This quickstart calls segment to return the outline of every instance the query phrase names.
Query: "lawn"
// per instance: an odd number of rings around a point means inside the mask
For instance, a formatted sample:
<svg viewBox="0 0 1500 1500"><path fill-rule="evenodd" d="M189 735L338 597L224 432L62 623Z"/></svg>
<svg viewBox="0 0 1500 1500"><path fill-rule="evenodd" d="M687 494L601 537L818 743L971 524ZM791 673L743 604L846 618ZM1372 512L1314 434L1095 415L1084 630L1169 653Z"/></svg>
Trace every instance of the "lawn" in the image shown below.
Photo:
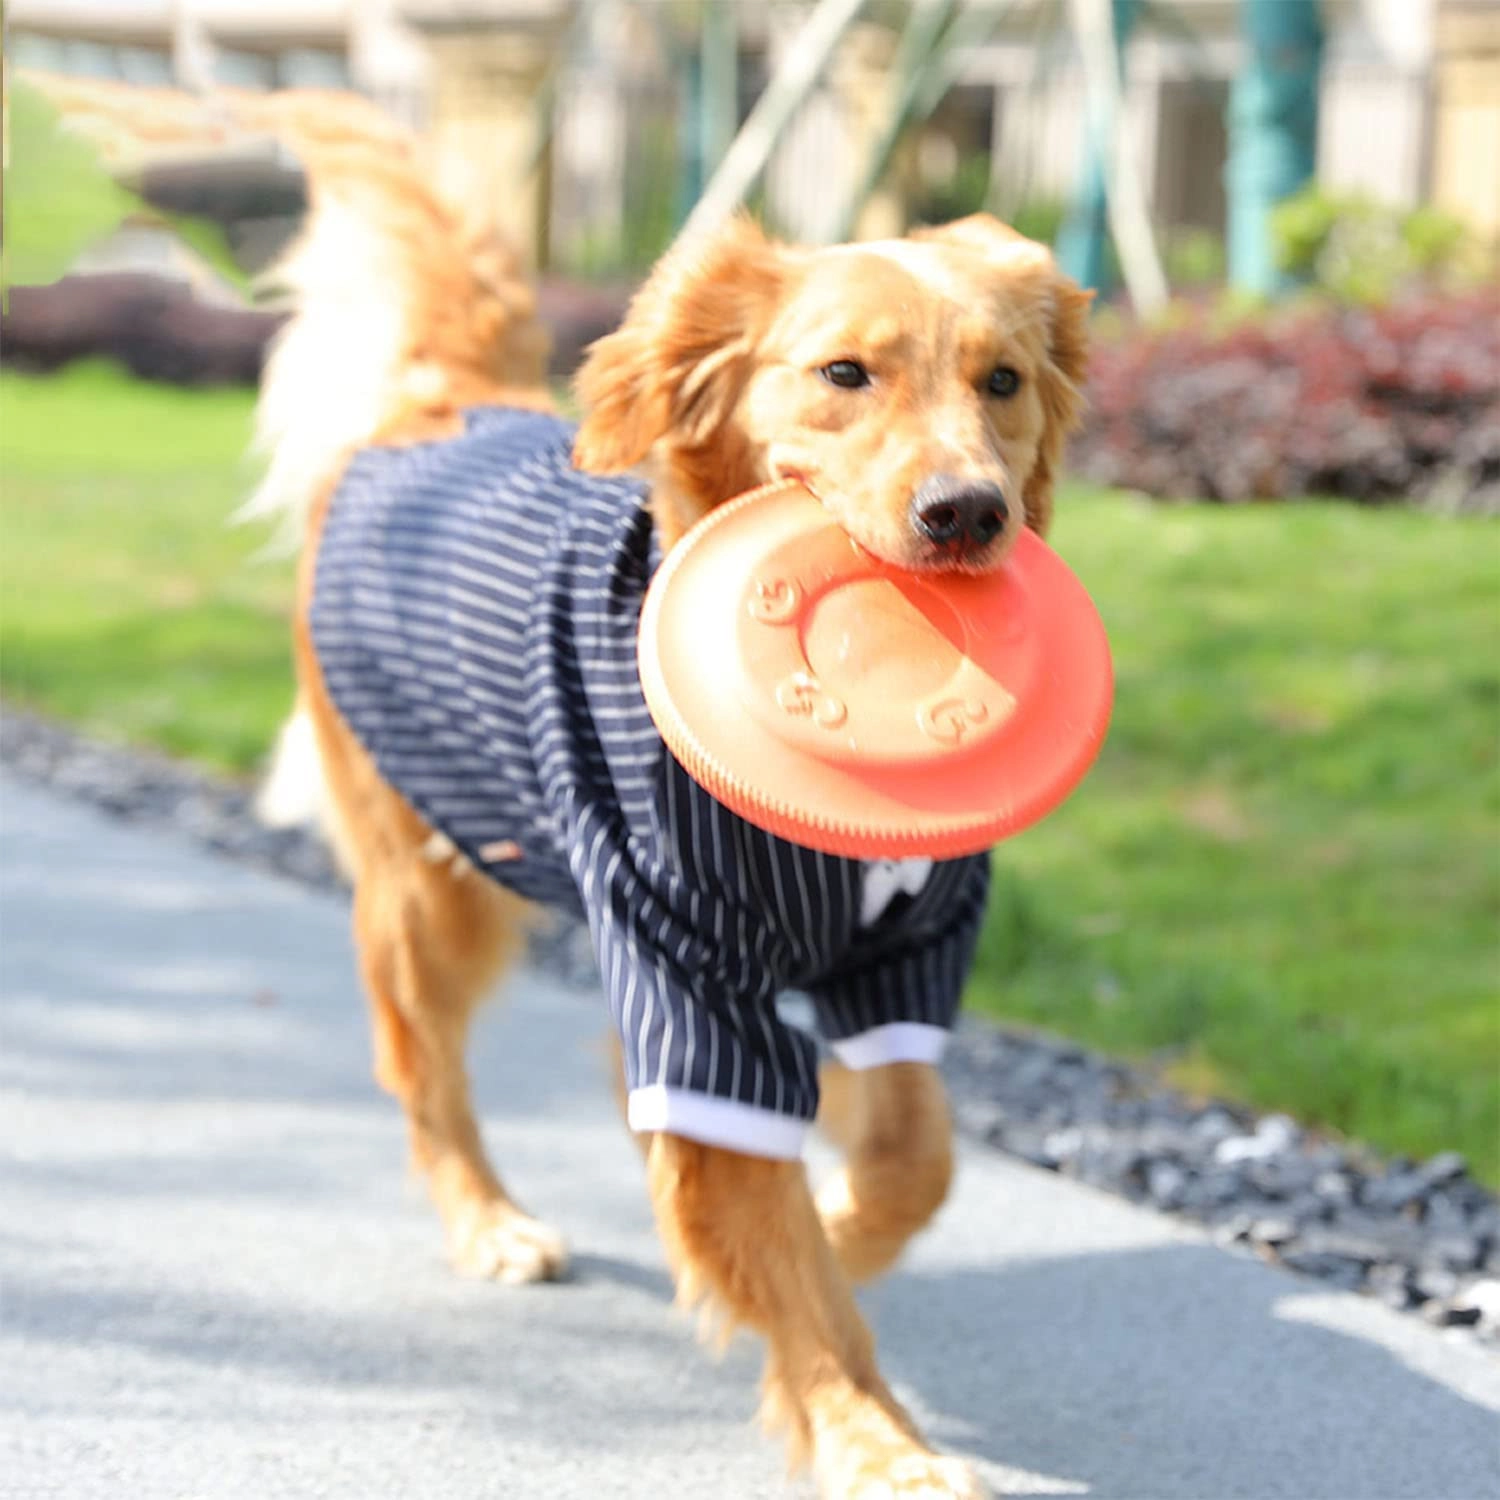
<svg viewBox="0 0 1500 1500"><path fill-rule="evenodd" d="M1183 1085L1288 1111L1402 1153L1460 1148L1492 1184L1500 1171L1500 526L1318 502L1236 509L1157 506L1102 492L1072 492L1062 503L1055 541L1093 591L1111 631L1119 679L1115 724L1097 770L1068 806L999 851L995 903L969 998L977 1007L1158 1064ZM251 561L263 537L224 524L254 477L243 461L250 402L242 393L186 393L131 384L97 368L47 382L0 374L0 691L103 733L162 746L235 771L255 766L291 698L285 626L290 567Z"/></svg>
<svg viewBox="0 0 1500 1500"><path fill-rule="evenodd" d="M255 766L292 698L288 618L292 565L258 559L267 532L228 525L230 514L252 489L256 468L246 460L253 400L243 391L186 391L125 380L106 367L74 367L62 379L33 379L0 370L0 690L10 699L44 708L105 736L158 745L226 769L246 771Z"/></svg>

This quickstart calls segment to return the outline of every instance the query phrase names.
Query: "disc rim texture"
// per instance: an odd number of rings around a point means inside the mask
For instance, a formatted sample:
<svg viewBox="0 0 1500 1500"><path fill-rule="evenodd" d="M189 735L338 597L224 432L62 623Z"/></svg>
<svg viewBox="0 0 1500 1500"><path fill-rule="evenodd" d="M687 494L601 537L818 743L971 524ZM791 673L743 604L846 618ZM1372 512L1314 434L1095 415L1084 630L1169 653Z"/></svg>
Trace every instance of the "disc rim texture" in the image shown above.
<svg viewBox="0 0 1500 1500"><path fill-rule="evenodd" d="M955 858L980 852L1036 823L1068 797L1094 762L1108 732L1114 672L1102 619L1081 582L1041 538L1025 530L998 571L982 575L905 573L860 550L801 483L781 480L729 501L700 521L664 559L648 588L639 623L638 660L644 700L667 746L692 778L734 813L780 838L830 854L854 859ZM930 693L921 734L894 729L902 697L828 689L820 672L785 670L811 657L811 620L838 588L868 580L868 599L939 623L912 636L931 645L933 684L958 660L953 693ZM850 629L827 633L855 660L888 671L892 661ZM878 753L860 748L861 721L879 720Z"/></svg>

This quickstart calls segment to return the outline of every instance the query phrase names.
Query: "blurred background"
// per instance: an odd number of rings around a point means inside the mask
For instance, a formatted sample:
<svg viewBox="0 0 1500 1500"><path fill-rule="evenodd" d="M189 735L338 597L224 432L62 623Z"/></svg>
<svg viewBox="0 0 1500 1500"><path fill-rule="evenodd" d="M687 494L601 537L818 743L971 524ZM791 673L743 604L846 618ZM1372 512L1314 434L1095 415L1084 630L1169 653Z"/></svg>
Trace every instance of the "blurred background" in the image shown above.
<svg viewBox="0 0 1500 1500"><path fill-rule="evenodd" d="M215 0L10 0L0 390L0 691L6 704L245 777L255 773L290 702L288 562L256 557L264 538L225 525L256 473L247 447L254 378L282 312L257 300L255 278L296 231L305 201L296 160L169 90L350 88L426 139L443 189L501 224L538 276L560 398L583 346L615 323L633 286L675 236L745 204L779 235L810 243L886 235L984 209L1051 245L1070 274L1099 291L1090 397L1054 539L1099 600L1118 655L1118 716L1099 768L1067 807L997 853L997 894L970 1000L978 1008L1145 1060L1181 1086L1283 1110L1398 1153L1461 1149L1490 1184L1500 1182L1500 67L1500 0Z"/></svg>

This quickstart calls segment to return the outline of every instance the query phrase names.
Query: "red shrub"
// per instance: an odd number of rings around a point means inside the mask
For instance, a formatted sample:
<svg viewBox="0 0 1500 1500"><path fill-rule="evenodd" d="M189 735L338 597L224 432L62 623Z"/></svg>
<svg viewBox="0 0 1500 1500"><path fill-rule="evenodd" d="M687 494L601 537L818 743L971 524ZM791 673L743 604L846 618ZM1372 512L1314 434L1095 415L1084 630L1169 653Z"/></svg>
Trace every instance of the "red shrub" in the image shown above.
<svg viewBox="0 0 1500 1500"><path fill-rule="evenodd" d="M1378 309L1306 308L1218 329L1202 314L1184 326L1153 332L1141 329L1098 344L1090 367L1090 412L1074 447L1073 470L1095 480L1160 495L1236 501L1282 498L1312 493L1342 495L1361 501L1410 500L1466 509L1500 509L1500 287L1462 294L1428 294Z"/></svg>

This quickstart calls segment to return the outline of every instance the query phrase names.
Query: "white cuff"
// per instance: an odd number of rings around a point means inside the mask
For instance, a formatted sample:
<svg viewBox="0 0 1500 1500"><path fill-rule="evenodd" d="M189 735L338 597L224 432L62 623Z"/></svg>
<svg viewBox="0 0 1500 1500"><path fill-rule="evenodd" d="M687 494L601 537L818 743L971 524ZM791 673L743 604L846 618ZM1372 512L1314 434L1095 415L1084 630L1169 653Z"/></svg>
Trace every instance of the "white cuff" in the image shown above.
<svg viewBox="0 0 1500 1500"><path fill-rule="evenodd" d="M736 1101L654 1083L629 1091L627 1117L630 1128L637 1132L664 1132L752 1156L799 1161L810 1122Z"/></svg>
<svg viewBox="0 0 1500 1500"><path fill-rule="evenodd" d="M831 1041L829 1045L837 1060L852 1071L862 1071L897 1062L937 1063L944 1052L949 1035L948 1028L927 1023L907 1022L892 1022L843 1039Z"/></svg>

